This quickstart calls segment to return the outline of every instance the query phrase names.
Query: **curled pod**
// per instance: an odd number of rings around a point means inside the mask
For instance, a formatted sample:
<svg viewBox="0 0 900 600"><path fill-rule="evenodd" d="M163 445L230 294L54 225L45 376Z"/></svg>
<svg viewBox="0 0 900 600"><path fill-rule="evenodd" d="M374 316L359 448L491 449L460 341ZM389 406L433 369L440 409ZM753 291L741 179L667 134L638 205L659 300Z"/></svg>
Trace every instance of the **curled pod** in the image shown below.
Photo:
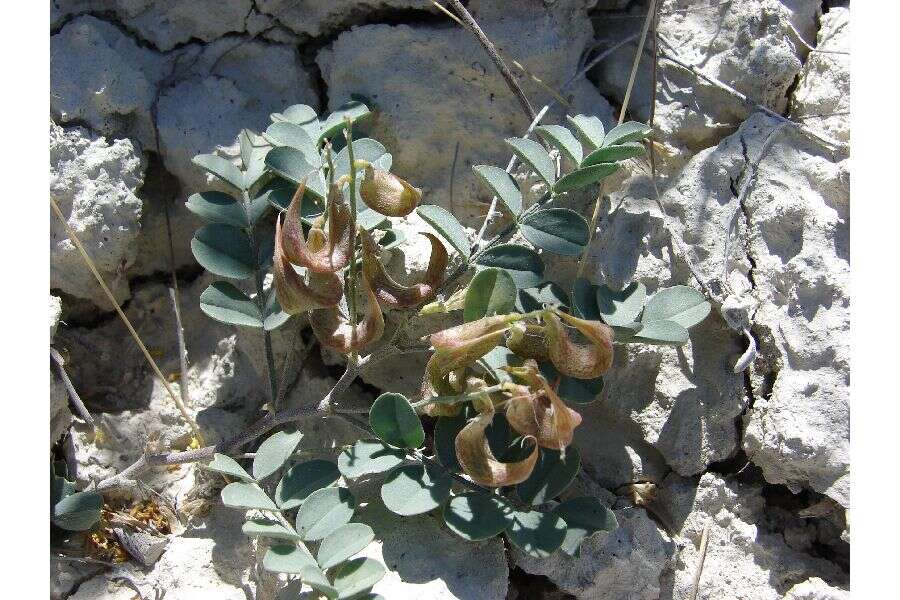
<svg viewBox="0 0 900 600"><path fill-rule="evenodd" d="M292 315L315 309L321 309L335 306L339 303L343 293L340 277L336 273L320 274L310 273L310 284L306 284L287 259L284 254L281 222L280 218L276 220L275 245L273 260L273 283L276 295L280 305L285 312Z"/></svg>
<svg viewBox="0 0 900 600"><path fill-rule="evenodd" d="M338 185L331 185L328 194L328 230L327 239L323 239L324 233L320 228L313 228L309 242L304 236L301 219L301 203L306 187L304 179L297 189L285 214L284 237L284 250L287 257L292 263L303 266L316 273L335 273L349 264L351 253L351 242L353 231L353 217L351 209Z"/></svg>
<svg viewBox="0 0 900 600"><path fill-rule="evenodd" d="M442 242L431 233L420 233L431 242L431 253L428 267L421 283L405 286L398 283L387 273L384 266L379 259L379 247L368 232L360 231L363 248L363 273L379 301L392 308L412 307L434 298L438 287L443 281L448 261L448 254Z"/></svg>
<svg viewBox="0 0 900 600"><path fill-rule="evenodd" d="M606 372L611 366L613 358L613 330L608 326L598 321L585 320L550 309L543 313L549 357L556 368L561 374L580 379L594 379ZM570 333L560 318L580 332L587 340L587 344L577 342L571 338Z"/></svg>
<svg viewBox="0 0 900 600"><path fill-rule="evenodd" d="M506 347L518 356L525 359L534 359L540 361L544 361L549 360L549 352L545 333L541 326L529 323L516 323L508 330L506 338Z"/></svg>
<svg viewBox="0 0 900 600"><path fill-rule="evenodd" d="M321 344L345 354L358 350L380 339L384 331L384 321L382 311L371 289L363 279L363 288L366 296L367 308L365 318L354 327L348 320L343 318L336 307L311 311L309 315L309 321L314 333Z"/></svg>
<svg viewBox="0 0 900 600"><path fill-rule="evenodd" d="M533 436L539 446L562 451L572 442L574 431L582 422L581 414L567 407L544 378L534 368L532 376L525 377L530 381L527 389L522 385L506 404L506 416L511 427L521 434Z"/></svg>
<svg viewBox="0 0 900 600"><path fill-rule="evenodd" d="M457 458L464 472L471 477L474 482L489 487L499 487L519 484L527 479L534 469L538 456L538 447L532 436L526 437L533 442L531 453L523 460L510 463L501 462L494 455L490 448L485 432L493 420L494 410L490 409L477 415L473 420L466 424L456 437L455 444Z"/></svg>
<svg viewBox="0 0 900 600"><path fill-rule="evenodd" d="M473 340L483 336L499 332L505 332L509 325L524 318L521 314L509 314L507 315L497 315L486 317L443 330L430 335L429 341L435 349L451 349L465 346Z"/></svg>
<svg viewBox="0 0 900 600"><path fill-rule="evenodd" d="M363 178L359 186L359 193L365 204L369 207L383 215L391 217L402 217L408 215L415 209L422 197L422 192L401 178L381 169L377 169L369 163L365 169Z"/></svg>

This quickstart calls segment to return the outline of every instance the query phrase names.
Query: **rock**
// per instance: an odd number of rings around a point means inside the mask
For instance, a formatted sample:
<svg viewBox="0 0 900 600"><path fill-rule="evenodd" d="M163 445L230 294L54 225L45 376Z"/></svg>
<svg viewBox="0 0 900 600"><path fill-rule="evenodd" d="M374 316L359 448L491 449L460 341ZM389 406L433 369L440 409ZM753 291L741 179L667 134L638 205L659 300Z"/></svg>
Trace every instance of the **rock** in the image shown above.
<svg viewBox="0 0 900 600"><path fill-rule="evenodd" d="M366 131L387 146L394 157L393 171L425 190L423 203L443 205L463 220L464 225L478 226L490 196L471 171L473 164L506 165L511 154L502 139L523 134L529 121L474 36L453 24L445 27L366 25L343 32L331 46L321 51L317 59L329 91L329 109L335 108L355 93L369 98L378 111L366 126ZM559 89L575 72L581 52L592 36L586 13L562 1L548 8L535 3L504 4L505 13L495 4L481 3L471 8L494 42L552 88ZM572 102L569 112L590 112L610 122L612 115L608 104L586 80L581 80L567 92ZM520 77L519 82L537 108L554 98L527 77ZM460 143L453 202L449 198L449 173L456 143ZM563 111L557 107L544 119L544 123L559 123ZM377 56L369 51L370 47L379 49ZM465 104L451 99L465 97Z"/></svg>
<svg viewBox="0 0 900 600"><path fill-rule="evenodd" d="M117 26L88 15L77 17L64 25L60 32L50 37L51 55L51 113L59 123L74 122L87 125L103 135L119 137L126 136L139 141L146 147L156 147L156 137L151 111L160 83L167 73L166 59L152 50L142 47Z"/></svg>
<svg viewBox="0 0 900 600"><path fill-rule="evenodd" d="M62 306L60 298L51 294L49 297L49 315L50 337L50 342L52 342L56 332L62 311Z"/></svg>
<svg viewBox="0 0 900 600"><path fill-rule="evenodd" d="M416 600L420 599L449 600L477 598L481 600L503 600L506 596L508 584L508 565L503 543L500 537L478 542L464 541L441 524L440 520L429 514L412 517L399 517L388 511L380 501L373 501L360 511L358 519L371 525L375 533L375 540L360 554L382 562L388 569L387 575L373 588L374 592L392 600Z"/></svg>
<svg viewBox="0 0 900 600"><path fill-rule="evenodd" d="M792 587L784 597L784 600L850 600L850 592L829 585L816 576L806 581Z"/></svg>
<svg viewBox="0 0 900 600"><path fill-rule="evenodd" d="M252 7L252 0L202 0L187 2L171 0L55 0L51 4L51 23L56 22L69 15L92 11L111 11L116 19L136 35L142 42L151 44L158 50L167 51L187 42L197 40L209 42L229 33L239 33L246 30Z"/></svg>
<svg viewBox="0 0 900 600"><path fill-rule="evenodd" d="M659 492L658 503L667 513L681 540L680 547L671 564L672 571L664 576L662 597L677 600L691 598L694 574L699 557L699 547L704 527L709 526L709 540L697 599L738 598L745 600L778 600L794 584L813 576L824 577L832 581L843 581L846 577L834 563L789 548L780 532L767 530L765 524L768 508L758 487L730 484L714 473L705 473L698 481L670 475Z"/></svg>
<svg viewBox="0 0 900 600"><path fill-rule="evenodd" d="M246 40L222 39L202 47L190 46L180 61L184 66L175 81L160 94L157 123L160 139L160 152L166 169L181 181L183 197L208 188L206 173L190 162L195 155L233 146L227 153L230 157L237 157L236 138L242 127L262 131L270 124L269 115L295 103L305 103L314 107L318 106L317 85L299 60L294 48L288 45Z"/></svg>
<svg viewBox="0 0 900 600"><path fill-rule="evenodd" d="M781 113L786 108L788 91L801 69L807 50L797 40L792 28L808 39L812 39L821 3L817 0L752 0L735 5L725 4L698 7L690 0L665 0L660 9L659 31L663 39L662 52L672 51L665 43L669 43L683 62L697 66L705 74L736 89L757 103ZM660 60L655 126L658 138L670 147L673 168L680 165L693 154L716 143L735 129L748 115L748 109L734 96L666 60ZM636 41L617 50L592 70L591 75L604 95L622 102L636 51ZM646 9L642 4L629 12L636 18L598 19L597 38L609 40L610 45L640 31ZM640 121L648 118L652 66L646 53L638 72L629 106L630 113Z"/></svg>
<svg viewBox="0 0 900 600"><path fill-rule="evenodd" d="M426 10L436 13L434 9L415 0L339 0L323 3L318 2L300 3L289 0L257 0L255 4L261 13L269 16L289 30L306 38L326 37L355 24L373 19L373 14L394 10L419 9L423 15Z"/></svg>
<svg viewBox="0 0 900 600"><path fill-rule="evenodd" d="M754 316L753 332L759 340L761 355L753 368L754 403L745 418L744 448L751 460L761 467L768 482L787 484L794 492L805 486L827 495L848 509L850 480L849 467L849 174L847 160L838 161L792 130L781 129L760 167L757 182L744 203L750 227L748 253L753 268L749 274L759 307ZM749 156L757 156L763 138L773 127L772 121L758 117L747 122L737 134L746 142Z"/></svg>
<svg viewBox="0 0 900 600"><path fill-rule="evenodd" d="M798 82L791 99L791 118L799 121L812 130L836 140L848 143L850 135L850 19L849 8L835 7L822 16L815 46L817 51L811 52L800 74Z"/></svg>
<svg viewBox="0 0 900 600"><path fill-rule="evenodd" d="M154 598L154 590L164 590L166 600L246 600L245 588L252 590L250 570L255 564L253 548L241 531L245 513L218 505L197 523L196 527L181 535L173 537L159 561L148 572L132 563L116 566L111 572L94 577L81 585L70 600L131 600L135 594L131 588L113 580L117 577L127 577L140 589L144 597Z"/></svg>
<svg viewBox="0 0 900 600"><path fill-rule="evenodd" d="M68 405L68 391L55 370L51 370L50 379L50 446L53 446L67 431L72 421L73 417Z"/></svg>
<svg viewBox="0 0 900 600"><path fill-rule="evenodd" d="M134 192L143 183L144 163L139 152L129 140L121 139L110 142L104 137L94 136L82 128L65 129L51 122L50 129L50 194L57 204L119 302L129 298L129 287L123 271L136 259L135 241L139 232L142 204ZM54 213L50 214L51 271L50 287L80 298L88 299L106 309L109 303L74 244Z"/></svg>
<svg viewBox="0 0 900 600"><path fill-rule="evenodd" d="M579 557L572 557L558 551L546 559L531 558L512 547L511 551L514 563L528 573L546 576L563 590L572 594L579 599L602 600L655 600L660 597L660 576L666 565L673 546L642 509L625 508L615 511L619 526L616 531L596 533L583 541Z"/></svg>

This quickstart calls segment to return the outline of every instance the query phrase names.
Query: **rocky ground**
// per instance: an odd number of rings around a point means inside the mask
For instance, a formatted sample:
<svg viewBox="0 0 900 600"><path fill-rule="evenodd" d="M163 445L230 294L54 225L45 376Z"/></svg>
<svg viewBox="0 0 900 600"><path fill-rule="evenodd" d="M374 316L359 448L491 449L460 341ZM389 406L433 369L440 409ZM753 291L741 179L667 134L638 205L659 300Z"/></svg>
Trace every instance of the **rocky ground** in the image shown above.
<svg viewBox="0 0 900 600"><path fill-rule="evenodd" d="M810 0L664 0L659 26L663 50L708 77L661 59L654 120L661 151L661 207L656 203L646 162L636 161L608 189L586 275L617 286L635 280L655 288L703 281L717 308L681 349L634 345L619 350L600 400L586 408L577 437L585 468L573 492L594 494L615 509L620 528L591 536L576 559L558 553L543 561L520 555L497 540L463 543L428 515L402 521L372 505L364 516L378 536L365 553L383 560L392 572L374 589L389 599L691 599L704 531L708 541L698 598L827 600L849 598L849 2ZM200 151L235 156L239 128L265 129L270 113L301 102L326 113L357 93L372 99L378 113L366 129L394 154L394 170L475 228L486 199L471 173L471 164L506 164L502 138L522 134L527 124L511 93L474 38L424 0L195 0L55 0L51 2L51 192L166 375L179 371L170 286L169 216L188 348L190 408L211 443L234 434L258 416L267 389L259 332L218 324L199 312L198 296L209 282L190 254L189 241L199 221L182 206L188 194L207 187L206 177L189 162ZM148 444L185 448L191 433L104 297L60 224L51 218L50 335L102 436L71 415L62 383L52 374L51 446L73 467L80 487L116 472L137 459ZM469 9L501 50L543 82L522 75L520 82L536 107L554 101L547 89L562 90L568 106L551 109L545 123L582 111L613 122L623 99L636 42L622 44L582 77L571 80L588 54L593 57L640 31L646 0L469 0ZM146 481L193 515L185 531L172 538L156 565L145 569L50 562L54 599L134 598L119 576L128 577L148 598L165 589L167 600L277 598L272 582L258 576L255 556L240 529L241 515L219 506L213 483L192 465L154 471ZM329 389L340 372L296 318L274 336L280 357L300 330L287 403L312 402ZM364 407L381 389L413 386L422 365L405 357L363 378L345 396L345 403ZM304 422L304 448L327 453L355 439L356 432L341 421ZM640 68L630 106L635 120L650 117L650 59ZM565 285L575 276L572 260L548 261L553 280ZM424 260L415 247L395 254L399 273ZM759 350L746 370L734 372L750 342ZM448 173L458 143L459 166L451 202Z"/></svg>

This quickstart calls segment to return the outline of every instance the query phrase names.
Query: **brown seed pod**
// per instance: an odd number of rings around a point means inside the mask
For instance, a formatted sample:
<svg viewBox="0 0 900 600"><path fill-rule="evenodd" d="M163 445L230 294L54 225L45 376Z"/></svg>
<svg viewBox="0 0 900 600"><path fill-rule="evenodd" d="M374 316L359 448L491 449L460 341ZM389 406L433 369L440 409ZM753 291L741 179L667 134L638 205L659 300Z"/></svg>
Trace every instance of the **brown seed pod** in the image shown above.
<svg viewBox="0 0 900 600"><path fill-rule="evenodd" d="M506 347L518 356L522 358L543 361L549 360L549 354L547 343L546 336L542 327L538 325L527 323L517 323L511 327L507 333L506 342Z"/></svg>
<svg viewBox="0 0 900 600"><path fill-rule="evenodd" d="M520 388L508 401L506 407L506 417L512 428L522 434L534 436L539 446L558 450L563 450L572 442L574 431L582 421L581 415L565 405L536 367L526 363L526 367L515 370L517 375L522 376L528 383L527 394Z"/></svg>
<svg viewBox="0 0 900 600"><path fill-rule="evenodd" d="M364 319L353 327L348 320L342 318L336 307L311 311L309 315L309 321L312 329L320 343L324 346L332 348L344 354L356 351L380 339L384 331L384 321L382 311L372 291L363 278L363 287L367 301L367 311Z"/></svg>
<svg viewBox="0 0 900 600"><path fill-rule="evenodd" d="M320 274L310 273L310 284L307 285L285 256L283 245L283 233L280 217L276 222L275 245L273 260L273 283L277 299L282 309L287 313L293 315L311 310L337 306L343 294L342 286L340 278L336 273Z"/></svg>
<svg viewBox="0 0 900 600"><path fill-rule="evenodd" d="M362 199L367 206L386 216L395 217L401 217L410 214L416 207L421 199L422 192L404 180L386 171L380 170L370 164L366 166L363 178L360 183L359 190Z"/></svg>
<svg viewBox="0 0 900 600"><path fill-rule="evenodd" d="M307 268L316 273L335 273L349 264L351 253L351 241L353 230L353 218L351 209L338 185L331 186L328 193L328 229L327 240L323 240L321 230L312 235L309 243L304 236L301 219L301 203L306 187L304 179L297 189L285 214L284 235L284 248L285 254L290 262Z"/></svg>
<svg viewBox="0 0 900 600"><path fill-rule="evenodd" d="M510 324L524 318L521 314L509 314L507 315L496 315L484 318L440 331L430 335L429 340L434 349L451 349L465 346L475 338L498 332L504 332Z"/></svg>
<svg viewBox="0 0 900 600"><path fill-rule="evenodd" d="M431 241L431 253L428 267L421 283L408 286L401 285L392 279L379 259L379 247L368 232L360 230L363 247L363 272L378 299L390 308L412 307L432 299L435 295L437 288L443 281L448 261L448 254L442 242L431 233L420 233Z"/></svg>
<svg viewBox="0 0 900 600"><path fill-rule="evenodd" d="M490 448L485 432L486 428L491 424L495 412L491 409L481 413L464 427L456 437L455 445L457 458L465 473L470 476L475 483L490 487L498 487L518 484L528 479L534 469L538 456L538 447L535 443L529 456L519 462L504 463L497 460ZM530 440L534 442L533 436L527 436Z"/></svg>
<svg viewBox="0 0 900 600"><path fill-rule="evenodd" d="M549 308L543 314L549 357L558 371L567 376L583 379L595 379L611 368L613 357L613 330L599 321L584 320ZM571 340L570 333L561 321L560 317L577 330L588 340L587 345Z"/></svg>

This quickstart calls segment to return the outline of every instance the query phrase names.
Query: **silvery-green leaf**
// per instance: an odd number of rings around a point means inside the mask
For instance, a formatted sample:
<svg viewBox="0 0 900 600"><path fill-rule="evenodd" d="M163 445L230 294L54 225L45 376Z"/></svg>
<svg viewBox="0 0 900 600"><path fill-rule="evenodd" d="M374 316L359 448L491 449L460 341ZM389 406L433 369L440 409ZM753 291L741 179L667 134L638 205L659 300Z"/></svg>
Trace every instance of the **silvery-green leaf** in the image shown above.
<svg viewBox="0 0 900 600"><path fill-rule="evenodd" d="M270 125L265 132L265 137L277 147L288 146L301 151L304 157L309 164L315 167L321 166L321 160L316 143L310 136L306 129L297 124L286 122L277 122Z"/></svg>
<svg viewBox="0 0 900 600"><path fill-rule="evenodd" d="M231 477L243 480L248 482L252 482L253 478L232 458L224 454L216 453L210 463L205 468Z"/></svg>
<svg viewBox="0 0 900 600"><path fill-rule="evenodd" d="M381 498L387 508L396 514L403 516L422 514L440 506L449 496L452 483L452 478L435 470L430 472L424 465L418 464L400 466L395 469L386 477L381 489Z"/></svg>
<svg viewBox="0 0 900 600"><path fill-rule="evenodd" d="M588 224L582 216L572 210L563 208L550 208L533 212L520 222L521 231L525 238L539 248L557 254L567 256L580 256L588 240Z"/></svg>
<svg viewBox="0 0 900 600"><path fill-rule="evenodd" d="M487 165L477 165L472 168L476 175L491 191L495 195L499 198L509 213L514 216L518 216L522 209L522 194L512 177L504 170L498 167Z"/></svg>
<svg viewBox="0 0 900 600"><path fill-rule="evenodd" d="M566 522L553 512L524 511L517 511L513 516L511 525L507 531L507 536L510 542L526 554L532 557L541 559L549 557L555 551L560 548L565 538L566 530Z"/></svg>
<svg viewBox="0 0 900 600"><path fill-rule="evenodd" d="M573 306L576 316L588 320L600 320L600 314L598 310L596 295L597 286L590 283L587 279L580 277L575 280L573 288Z"/></svg>
<svg viewBox="0 0 900 600"><path fill-rule="evenodd" d="M374 538L374 532L368 525L360 523L349 523L340 527L323 539L318 549L317 558L319 565L322 569L328 569L341 563L364 549Z"/></svg>
<svg viewBox="0 0 900 600"><path fill-rule="evenodd" d="M300 537L295 533L277 521L261 517L257 517L249 520L242 525L242 532L249 537L261 537L278 540L293 541L299 541Z"/></svg>
<svg viewBox="0 0 900 600"><path fill-rule="evenodd" d="M555 147L577 166L581 162L583 155L582 145L574 135L565 127L558 125L546 125L536 127L535 130L543 139Z"/></svg>
<svg viewBox="0 0 900 600"><path fill-rule="evenodd" d="M327 487L318 490L309 495L303 502L298 510L296 520L296 532L306 541L315 541L324 538L340 527L349 522L353 515L355 505L355 501L352 495L346 488L334 487Z"/></svg>
<svg viewBox="0 0 900 600"><path fill-rule="evenodd" d="M71 531L83 531L91 528L100 518L101 509L103 504L103 495L90 491L81 491L64 497L51 508L51 521L58 527Z"/></svg>
<svg viewBox="0 0 900 600"><path fill-rule="evenodd" d="M354 100L350 100L339 107L335 110L324 120L319 137L319 141L329 139L333 137L344 129L344 118L348 117L352 125L371 114L368 108L364 103Z"/></svg>
<svg viewBox="0 0 900 600"><path fill-rule="evenodd" d="M241 481L230 483L222 489L221 494L222 501L227 507L245 509L276 510L277 508L270 498L255 484Z"/></svg>
<svg viewBox="0 0 900 600"><path fill-rule="evenodd" d="M288 510L298 507L309 495L318 490L334 484L340 477L337 466L333 461L321 459L316 459L293 465L284 475L276 488L275 499L281 510Z"/></svg>
<svg viewBox="0 0 900 600"><path fill-rule="evenodd" d="M646 288L642 282L633 282L620 291L613 290L605 285L597 286L596 301L598 310L604 322L612 326L625 326L637 320L646 299Z"/></svg>
<svg viewBox="0 0 900 600"><path fill-rule="evenodd" d="M204 226L197 230L191 242L191 249L198 263L211 273L225 277L237 279L246 279L253 276L256 268L256 263L247 233L243 230L232 226L219 223L212 223Z"/></svg>
<svg viewBox="0 0 900 600"><path fill-rule="evenodd" d="M593 497L579 497L562 502L554 511L566 522L566 534L565 539L561 547L563 551L572 556L577 556L582 542L587 536L599 531L613 531L619 527L614 513Z"/></svg>
<svg viewBox="0 0 900 600"><path fill-rule="evenodd" d="M689 338L689 333L683 326L673 321L667 320L657 320L655 321L642 322L642 327L634 336L633 341L647 343L652 343L662 345L680 345L686 343Z"/></svg>
<svg viewBox="0 0 900 600"><path fill-rule="evenodd" d="M511 523L512 511L508 505L498 497L480 492L468 492L453 497L444 507L443 514L446 525L455 533L464 539L471 541L483 540L494 536L505 530Z"/></svg>
<svg viewBox="0 0 900 600"><path fill-rule="evenodd" d="M561 493L572 483L580 468L580 454L575 446L569 445L565 450L564 456L560 451L541 447L538 461L528 479L516 486L516 493L522 501L532 505L539 505L553 499Z"/></svg>
<svg viewBox="0 0 900 600"><path fill-rule="evenodd" d="M388 171L391 165L392 158L383 144L374 139L368 138L353 139L353 148L355 160L365 160L371 163L378 163L377 166L383 170ZM333 160L335 172L335 180L350 173L349 149L345 146L336 155ZM356 169L358 183L363 174L361 169Z"/></svg>
<svg viewBox="0 0 900 600"><path fill-rule="evenodd" d="M702 293L689 286L680 285L660 290L648 300L642 316L641 321L646 324L651 321L664 320L675 322L685 328L689 328L705 319L710 312L711 306Z"/></svg>
<svg viewBox="0 0 900 600"><path fill-rule="evenodd" d="M307 188L313 188L314 173L318 171L318 166L310 162L302 150L288 146L282 146L271 149L265 157L265 163L267 167L281 177L297 184L307 178Z"/></svg>
<svg viewBox="0 0 900 600"><path fill-rule="evenodd" d="M455 217L448 211L437 205L419 205L416 210L418 214L446 240L466 261L470 255L470 247L468 237L463 227Z"/></svg>
<svg viewBox="0 0 900 600"><path fill-rule="evenodd" d="M642 155L645 151L643 144L636 142L630 142L628 143L611 146L606 146L599 148L583 159L580 166L584 167L598 164L615 162Z"/></svg>
<svg viewBox="0 0 900 600"><path fill-rule="evenodd" d="M340 600L348 600L356 597L371 588L383 578L386 573L385 567L379 562L369 558L358 558L344 563L337 568L333 576L334 587L338 590Z"/></svg>
<svg viewBox="0 0 900 600"><path fill-rule="evenodd" d="M192 160L193 163L239 190L244 190L244 176L240 169L228 160L219 156L211 154L202 154L195 156Z"/></svg>
<svg viewBox="0 0 900 600"><path fill-rule="evenodd" d="M188 210L210 223L221 223L243 228L248 227L247 217L242 204L229 194L217 191L206 191L190 195L185 205Z"/></svg>
<svg viewBox="0 0 900 600"><path fill-rule="evenodd" d="M215 320L223 323L253 327L262 327L263 323L258 305L242 291L228 281L216 281L206 288L200 297L200 308L206 315Z"/></svg>
<svg viewBox="0 0 900 600"><path fill-rule="evenodd" d="M619 166L617 163L604 163L580 168L565 175L553 186L554 192L559 193L585 187L593 184L608 176L618 170Z"/></svg>
<svg viewBox="0 0 900 600"><path fill-rule="evenodd" d="M418 448L422 446L425 436L421 422L408 400L400 393L383 393L374 401L369 413L369 421L373 432L385 443L400 448Z"/></svg>
<svg viewBox="0 0 900 600"><path fill-rule="evenodd" d="M253 475L256 480L260 480L274 473L281 468L294 452L303 436L299 430L286 430L276 432L263 441L256 453L253 463Z"/></svg>
<svg viewBox="0 0 900 600"><path fill-rule="evenodd" d="M515 305L517 289L513 280L509 273L503 270L494 268L486 268L478 272L469 284L465 296L463 316L466 323L485 317L509 313Z"/></svg>
<svg viewBox="0 0 900 600"><path fill-rule="evenodd" d="M556 181L556 173L554 161L539 143L529 139L523 138L506 138L506 142L520 160L538 174L539 177L552 187Z"/></svg>
<svg viewBox="0 0 900 600"><path fill-rule="evenodd" d="M564 308L569 306L569 299L568 295L562 287L552 282L546 282L538 286L518 291L515 308L521 313L525 313L540 309L545 305L560 307Z"/></svg>
<svg viewBox="0 0 900 600"><path fill-rule="evenodd" d="M634 142L645 138L652 132L652 128L643 123L631 121L621 124L609 131L603 139L603 146L609 146Z"/></svg>
<svg viewBox="0 0 900 600"><path fill-rule="evenodd" d="M338 469L343 476L349 479L355 479L364 475L380 473L387 471L402 463L405 458L405 452L388 446L379 440L359 440L353 445L342 451L338 458Z"/></svg>
<svg viewBox="0 0 900 600"><path fill-rule="evenodd" d="M567 115L567 121L573 126L587 151L590 152L602 145L605 135L605 130L602 122L598 117L579 114L573 117Z"/></svg>
<svg viewBox="0 0 900 600"><path fill-rule="evenodd" d="M301 574L305 567L317 567L316 561L306 549L293 544L278 544L270 547L266 552L263 558L263 568L268 571L278 573Z"/></svg>
<svg viewBox="0 0 900 600"><path fill-rule="evenodd" d="M540 256L532 250L524 246L513 244L500 244L489 249L482 254L476 262L478 268L494 267L506 270L511 276L519 289L535 287L544 281L544 263Z"/></svg>

